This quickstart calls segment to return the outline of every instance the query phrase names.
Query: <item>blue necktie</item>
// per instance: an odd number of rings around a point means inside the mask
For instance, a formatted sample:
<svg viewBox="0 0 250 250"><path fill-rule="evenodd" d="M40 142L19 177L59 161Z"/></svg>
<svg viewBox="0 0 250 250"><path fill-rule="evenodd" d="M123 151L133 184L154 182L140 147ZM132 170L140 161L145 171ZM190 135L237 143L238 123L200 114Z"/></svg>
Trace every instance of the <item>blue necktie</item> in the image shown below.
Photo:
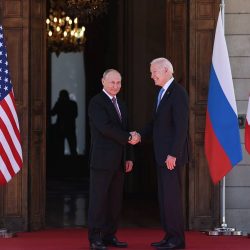
<svg viewBox="0 0 250 250"><path fill-rule="evenodd" d="M155 109L157 109L160 103L162 95L164 91L164 87L163 89L162 87L158 94L157 104L157 108Z"/></svg>

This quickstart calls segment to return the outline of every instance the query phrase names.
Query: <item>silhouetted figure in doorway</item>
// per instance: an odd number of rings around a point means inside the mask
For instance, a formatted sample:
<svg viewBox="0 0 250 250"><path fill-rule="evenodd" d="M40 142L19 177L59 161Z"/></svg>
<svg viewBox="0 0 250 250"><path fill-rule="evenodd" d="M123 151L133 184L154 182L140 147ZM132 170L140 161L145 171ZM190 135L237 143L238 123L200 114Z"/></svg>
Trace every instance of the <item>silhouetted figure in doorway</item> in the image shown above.
<svg viewBox="0 0 250 250"><path fill-rule="evenodd" d="M62 156L64 155L64 143L65 139L67 139L69 146L71 155L76 157L77 153L76 149L77 145L75 127L75 121L78 114L77 103L69 98L69 94L67 90L61 90L59 94L59 97L57 101L51 111L51 116L57 115L57 118L55 126L57 148L54 150L57 150L58 154Z"/></svg>

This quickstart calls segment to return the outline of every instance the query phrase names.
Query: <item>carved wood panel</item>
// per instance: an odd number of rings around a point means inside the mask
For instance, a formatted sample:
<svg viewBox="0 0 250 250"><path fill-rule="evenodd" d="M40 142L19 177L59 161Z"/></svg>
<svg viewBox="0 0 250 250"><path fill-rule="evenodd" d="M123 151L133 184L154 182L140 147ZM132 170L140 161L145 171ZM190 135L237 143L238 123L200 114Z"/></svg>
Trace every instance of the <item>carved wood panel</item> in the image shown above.
<svg viewBox="0 0 250 250"><path fill-rule="evenodd" d="M208 168L204 153L204 140L205 118L207 100L209 76L215 27L219 8L220 0L194 0L190 1L180 0L166 0L166 52L167 56L173 63L175 74L175 78L186 88L189 93L190 103L190 126L189 130L191 145L191 158L184 177L183 182L186 189L186 193L184 193L184 205L186 208L186 222L188 229L199 229L197 230L212 228L219 223L219 191L218 187L214 186L210 180Z"/></svg>
<svg viewBox="0 0 250 250"><path fill-rule="evenodd" d="M3 226L15 231L20 231L38 229L44 226L45 194L45 128L46 86L46 49L45 40L44 23L46 12L46 1L30 0L0 0L0 10L5 34L10 70L16 101L17 111L20 125L22 146L24 163L21 171L4 187L0 191L0 222Z"/></svg>
<svg viewBox="0 0 250 250"><path fill-rule="evenodd" d="M190 1L189 11L190 9L189 18L190 27L189 30L189 50L190 54L189 63L189 79L190 111L190 132L192 151L192 160L189 167L189 229L206 229L218 226L219 220L219 187L212 184L209 174L207 163L204 152L204 140L205 120L207 100L209 77L214 36L220 1L216 0L194 0L196 1Z"/></svg>
<svg viewBox="0 0 250 250"><path fill-rule="evenodd" d="M187 51L187 9L188 5L187 1L183 0L173 1L167 1L166 12L167 10L166 17L166 57L172 62L174 69L174 75L177 81L183 85L183 86L187 87L187 60L188 56Z"/></svg>
<svg viewBox="0 0 250 250"><path fill-rule="evenodd" d="M2 187L0 195L2 201L0 205L1 224L9 229L16 230L27 230L28 226L28 216L27 212L28 202L28 184L27 186L28 166L28 99L29 94L28 85L28 45L28 31L27 22L29 13L27 8L28 4L27 0L12 1L2 0L0 3L0 8L6 43L10 70L10 76L12 80L16 102L17 114L18 112L20 126L24 165L22 169L6 186Z"/></svg>
<svg viewBox="0 0 250 250"><path fill-rule="evenodd" d="M29 183L30 197L29 203L30 207L29 222L29 226L31 230L37 230L45 226L45 199L46 179L45 168L46 160L45 162L46 146L46 136L45 132L46 128L46 79L47 81L46 72L46 60L47 56L46 49L46 32L45 28L46 12L46 1L42 0L31 0L31 5L32 13L31 11L30 51L31 55L30 62L30 72L31 112L31 125L30 146L29 150L30 154L30 160L31 164L29 177L30 177Z"/></svg>

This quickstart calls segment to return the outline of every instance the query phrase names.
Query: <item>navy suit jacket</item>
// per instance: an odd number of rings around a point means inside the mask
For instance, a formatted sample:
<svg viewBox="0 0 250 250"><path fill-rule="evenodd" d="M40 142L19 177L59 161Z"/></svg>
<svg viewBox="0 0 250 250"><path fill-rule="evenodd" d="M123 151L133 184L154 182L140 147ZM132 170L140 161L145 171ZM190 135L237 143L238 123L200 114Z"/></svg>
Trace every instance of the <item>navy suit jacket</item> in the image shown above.
<svg viewBox="0 0 250 250"><path fill-rule="evenodd" d="M156 111L157 97L155 104L155 111L152 118L151 122L146 125L144 129L140 131L142 139L149 136L153 136L153 141L155 156L157 164L161 166L165 166L165 161L168 155L176 157L176 165L183 165L187 163L188 159L188 123L189 121L188 116L189 112L188 97L186 90L179 84L174 80L170 85L163 97Z"/></svg>
<svg viewBox="0 0 250 250"><path fill-rule="evenodd" d="M122 118L122 123L112 102L108 96L102 91L91 99L88 110L89 119L90 125L91 137L90 160L90 167L94 169L109 169L111 170L116 169L122 165L124 166L126 160L132 160L132 147L128 143L128 139L130 135L128 131L128 120L127 111L125 106L123 102L118 98L117 99Z"/></svg>

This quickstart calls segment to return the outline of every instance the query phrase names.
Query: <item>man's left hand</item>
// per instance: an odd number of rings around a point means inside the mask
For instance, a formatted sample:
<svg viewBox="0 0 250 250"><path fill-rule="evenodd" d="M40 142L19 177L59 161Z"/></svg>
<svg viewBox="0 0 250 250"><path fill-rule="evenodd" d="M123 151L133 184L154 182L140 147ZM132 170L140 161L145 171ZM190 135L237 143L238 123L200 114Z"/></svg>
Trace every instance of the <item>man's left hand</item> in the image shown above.
<svg viewBox="0 0 250 250"><path fill-rule="evenodd" d="M133 167L133 162L131 161L126 161L125 164L125 172L127 173L132 171Z"/></svg>
<svg viewBox="0 0 250 250"><path fill-rule="evenodd" d="M166 161L165 160L166 165L169 170L173 170L175 168L176 164L176 157L175 157L168 155Z"/></svg>

